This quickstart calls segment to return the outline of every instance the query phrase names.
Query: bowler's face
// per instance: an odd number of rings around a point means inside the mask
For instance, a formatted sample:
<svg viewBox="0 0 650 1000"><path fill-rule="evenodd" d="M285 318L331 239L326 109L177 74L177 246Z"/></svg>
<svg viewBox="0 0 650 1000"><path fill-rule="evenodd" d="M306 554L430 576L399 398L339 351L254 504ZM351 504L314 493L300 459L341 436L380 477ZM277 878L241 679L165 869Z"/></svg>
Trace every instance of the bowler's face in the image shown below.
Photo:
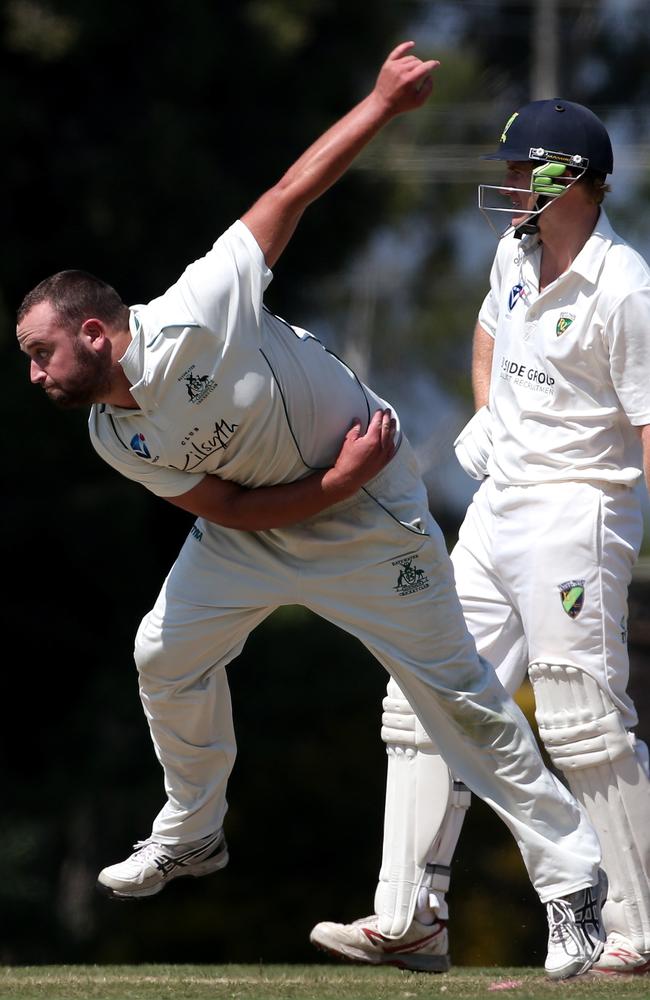
<svg viewBox="0 0 650 1000"><path fill-rule="evenodd" d="M54 311L48 302L43 302L35 306L26 314L17 331L17 336L20 348L30 358L30 379L33 384L39 385L57 406L67 409L86 406L99 401L108 388L110 371L110 360L93 348L90 340L82 334L77 334L67 330L58 324Z"/></svg>

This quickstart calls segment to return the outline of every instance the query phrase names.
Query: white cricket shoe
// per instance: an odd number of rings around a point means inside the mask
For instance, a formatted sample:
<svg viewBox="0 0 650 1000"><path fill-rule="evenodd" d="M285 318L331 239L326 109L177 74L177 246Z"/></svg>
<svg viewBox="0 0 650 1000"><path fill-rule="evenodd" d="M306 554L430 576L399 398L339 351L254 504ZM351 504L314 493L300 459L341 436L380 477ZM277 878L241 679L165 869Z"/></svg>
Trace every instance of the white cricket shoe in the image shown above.
<svg viewBox="0 0 650 1000"><path fill-rule="evenodd" d="M650 953L640 953L625 936L613 931L607 937L601 956L592 968L595 972L611 974L641 974L650 973Z"/></svg>
<svg viewBox="0 0 650 1000"><path fill-rule="evenodd" d="M602 873L598 884L551 901L546 905L549 928L548 951L544 969L551 979L565 979L588 972L598 959L603 949L605 936L600 917L601 905L606 894L606 879Z"/></svg>
<svg viewBox="0 0 650 1000"><path fill-rule="evenodd" d="M161 891L170 880L183 876L197 877L209 874L225 867L229 859L228 849L223 834L221 829L214 834L191 843L176 845L163 845L152 838L136 843L134 853L123 862L104 868L98 876L97 885L99 890L116 899L142 898L152 896Z"/></svg>
<svg viewBox="0 0 650 1000"><path fill-rule="evenodd" d="M378 931L378 917L373 915L346 925L332 922L319 922L311 931L310 940L316 947L336 957L351 961L376 965L389 965L404 969L425 972L446 972L449 968L447 920L437 920L431 925L426 925L414 920L402 937L397 939L385 937Z"/></svg>

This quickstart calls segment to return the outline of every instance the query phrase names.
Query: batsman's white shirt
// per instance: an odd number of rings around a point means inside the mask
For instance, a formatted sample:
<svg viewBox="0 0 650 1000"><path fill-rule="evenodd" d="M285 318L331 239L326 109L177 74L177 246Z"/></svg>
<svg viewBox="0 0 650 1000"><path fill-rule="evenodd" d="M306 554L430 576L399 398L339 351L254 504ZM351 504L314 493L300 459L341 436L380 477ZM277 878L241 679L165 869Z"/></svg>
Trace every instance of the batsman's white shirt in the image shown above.
<svg viewBox="0 0 650 1000"><path fill-rule="evenodd" d="M495 340L489 404L493 426L493 452L488 464L488 473L496 484L515 485L578 480L631 484L641 476L640 440L632 425L650 424L650 268L640 255L616 235L602 210L595 229L567 271L539 292L540 247L533 236L520 241L511 236L500 241L491 272L490 289L479 313L479 323Z"/></svg>
<svg viewBox="0 0 650 1000"><path fill-rule="evenodd" d="M614 233L602 209L595 229L568 270L540 292L539 287L541 251L535 238L501 240L491 272L490 290L479 313L479 323L495 339L489 401L494 444L486 479L474 496L452 555L456 582L465 617L480 652L494 663L503 685L513 693L524 680L530 661L572 665L589 673L608 692L628 729L639 721L628 692L627 593L642 537L642 521L637 483L642 474L641 448L635 425L650 424L650 270L644 259ZM566 607L563 600L570 590L580 594L577 604Z"/></svg>
<svg viewBox="0 0 650 1000"><path fill-rule="evenodd" d="M160 496L171 497L184 494L210 472L249 487L287 483L302 477L311 469L332 466L353 419L360 418L364 430L373 412L388 405L358 380L352 371L306 331L289 325L263 307L263 294L272 277L260 249L246 225L237 220L206 255L188 267L178 281L160 297L131 309L132 343L120 362L130 382L138 410L102 405L92 406L89 423L92 442L100 455L125 476L138 481Z"/></svg>

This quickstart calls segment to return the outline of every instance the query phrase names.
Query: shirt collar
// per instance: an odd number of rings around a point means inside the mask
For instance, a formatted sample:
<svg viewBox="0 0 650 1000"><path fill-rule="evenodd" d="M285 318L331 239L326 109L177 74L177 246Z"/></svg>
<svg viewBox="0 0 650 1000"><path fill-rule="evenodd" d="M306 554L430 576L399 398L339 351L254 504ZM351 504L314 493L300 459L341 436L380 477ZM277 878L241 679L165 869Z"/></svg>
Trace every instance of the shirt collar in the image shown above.
<svg viewBox="0 0 650 1000"><path fill-rule="evenodd" d="M119 359L119 363L132 386L132 389L137 387L144 377L144 341L141 322L136 313L130 310L129 325L131 336L131 341L123 356Z"/></svg>
<svg viewBox="0 0 650 1000"><path fill-rule="evenodd" d="M131 335L131 341L125 352L118 361L131 385L130 392L142 412L146 413L152 410L151 404L147 397L146 387L145 350L145 339L141 321L136 312L131 308L129 319L129 327ZM134 416L138 411L131 408L126 408L110 404L104 404L101 411L119 415Z"/></svg>
<svg viewBox="0 0 650 1000"><path fill-rule="evenodd" d="M612 243L618 239L610 224L606 214L601 207L599 216L592 233L567 271L577 273L592 284L596 284L607 253Z"/></svg>

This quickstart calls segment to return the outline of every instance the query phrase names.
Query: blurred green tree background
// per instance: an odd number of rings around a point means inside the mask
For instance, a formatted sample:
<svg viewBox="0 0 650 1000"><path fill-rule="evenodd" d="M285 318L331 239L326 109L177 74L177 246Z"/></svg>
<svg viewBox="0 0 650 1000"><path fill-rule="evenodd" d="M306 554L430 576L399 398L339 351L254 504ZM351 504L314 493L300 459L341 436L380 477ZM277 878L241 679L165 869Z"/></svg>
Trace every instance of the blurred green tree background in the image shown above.
<svg viewBox="0 0 650 1000"><path fill-rule="evenodd" d="M440 58L433 99L418 114L392 122L342 181L309 210L276 272L267 300L274 310L318 334L399 410L425 471L432 509L451 544L473 487L455 463L451 441L471 412L469 373L471 335L496 242L476 208L476 182L497 176L478 156L492 148L511 110L534 97L561 95L591 105L610 126L618 158L609 215L641 252L648 252L648 21L642 1L378 0L198 0L131 3L119 0L0 0L0 124L3 182L0 347L4 377L0 403L6 461L0 529L5 570L3 708L0 760L4 779L0 827L0 960L6 963L322 961L306 941L311 924L321 919L353 919L370 911L380 857L385 759L378 728L386 675L358 643L299 608L284 609L259 628L229 671L239 743L227 824L232 863L215 878L175 883L156 899L133 905L108 902L93 889L98 869L125 856L162 804L162 782L139 703L131 650L137 624L152 602L192 520L105 467L88 444L85 414L61 414L29 385L26 362L15 346L14 313L24 294L44 276L66 267L83 267L113 283L128 302L143 302L159 293L271 184L321 131L367 93L387 52L402 39L415 38L419 56ZM480 801L471 810L455 862L451 907L452 955L458 964L540 964L544 956L545 920L510 836ZM638 598L637 660L646 657L645 600Z"/></svg>

